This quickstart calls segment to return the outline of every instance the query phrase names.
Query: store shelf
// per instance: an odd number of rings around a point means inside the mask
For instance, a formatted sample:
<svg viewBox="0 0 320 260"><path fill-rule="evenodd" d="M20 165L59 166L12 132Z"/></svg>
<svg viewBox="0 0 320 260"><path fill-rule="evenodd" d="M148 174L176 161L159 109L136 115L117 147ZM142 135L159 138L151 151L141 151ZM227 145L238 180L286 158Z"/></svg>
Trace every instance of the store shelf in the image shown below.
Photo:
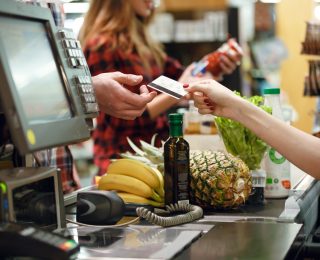
<svg viewBox="0 0 320 260"><path fill-rule="evenodd" d="M208 0L197 1L191 0L178 1L174 0L163 0L163 8L167 11L185 11L206 10L219 10L226 9L227 7L227 0L214 0L216 1Z"/></svg>

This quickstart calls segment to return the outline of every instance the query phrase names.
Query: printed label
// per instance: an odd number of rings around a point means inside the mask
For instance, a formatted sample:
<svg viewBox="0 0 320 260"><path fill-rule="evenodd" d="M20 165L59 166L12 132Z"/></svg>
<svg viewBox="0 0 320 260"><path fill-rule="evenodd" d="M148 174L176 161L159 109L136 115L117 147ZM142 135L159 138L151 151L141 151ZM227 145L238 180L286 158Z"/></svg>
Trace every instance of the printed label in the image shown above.
<svg viewBox="0 0 320 260"><path fill-rule="evenodd" d="M286 158L277 152L275 149L271 148L269 151L269 157L271 161L277 164L281 164L285 162L286 160Z"/></svg>
<svg viewBox="0 0 320 260"><path fill-rule="evenodd" d="M263 177L252 177L252 187L265 187L265 178Z"/></svg>

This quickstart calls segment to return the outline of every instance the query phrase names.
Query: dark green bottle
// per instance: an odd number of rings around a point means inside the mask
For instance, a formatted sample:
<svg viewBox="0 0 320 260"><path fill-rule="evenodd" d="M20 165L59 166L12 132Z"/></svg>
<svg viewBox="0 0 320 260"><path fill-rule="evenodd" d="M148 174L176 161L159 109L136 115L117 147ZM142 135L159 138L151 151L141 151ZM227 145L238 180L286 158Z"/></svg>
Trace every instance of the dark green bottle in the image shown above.
<svg viewBox="0 0 320 260"><path fill-rule="evenodd" d="M189 173L190 169L189 164L189 145L187 141L183 138L183 132L182 128L183 122L183 115L175 113L173 114L169 114L170 134L169 139L165 142L164 147L164 166L165 170L164 174L165 198L165 204L167 205L172 203L176 203L183 200L189 200L189 181L190 177Z"/></svg>

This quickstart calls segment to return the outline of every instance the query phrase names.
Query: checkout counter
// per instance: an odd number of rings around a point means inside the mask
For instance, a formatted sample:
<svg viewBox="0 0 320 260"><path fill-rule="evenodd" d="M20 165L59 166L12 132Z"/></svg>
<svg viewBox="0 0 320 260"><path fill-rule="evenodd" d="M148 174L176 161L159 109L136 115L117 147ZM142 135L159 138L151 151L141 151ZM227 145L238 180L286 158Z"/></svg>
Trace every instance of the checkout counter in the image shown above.
<svg viewBox="0 0 320 260"><path fill-rule="evenodd" d="M246 259L297 259L301 256L318 256L320 246L314 242L313 233L318 224L320 184L294 167L291 175L296 178L290 198L283 200L268 200L264 206L256 207L245 205L237 210L218 212L206 212L203 218L191 223L165 228L150 224L143 220L124 227L89 227L65 224L64 211L70 213L75 206L76 192L63 197L59 172L55 167L27 167L24 167L0 171L0 255L6 251L11 259L12 254L28 252L30 256L39 256L38 251L42 251L40 259L65 259L72 254L78 259ZM0 112L4 113L13 142L19 152L27 157L40 150L82 141L90 137L92 119L98 115L98 109L89 71L79 43L69 31L59 29L55 25L50 11L39 7L22 4L11 0L2 0L0 8ZM186 136L191 149L202 149L199 145L206 145L203 149L212 148L219 148L219 139L204 137ZM19 224L30 223L30 219L54 227L51 232L32 226L20 228ZM37 211L48 214L48 219L36 214ZM63 253L64 258L55 256L50 252ZM12 222L17 223L14 229L9 227ZM48 189L42 190L44 182ZM61 234L65 237L58 237L54 234ZM43 203L36 205L35 200ZM23 210L17 214L23 205Z"/></svg>
<svg viewBox="0 0 320 260"><path fill-rule="evenodd" d="M80 244L80 252L77 259L195 259L299 259L304 256L314 257L320 254L320 245L313 241L313 233L318 224L318 209L320 189L320 183L299 169L292 165L292 182L293 186L288 199L268 199L263 206L245 205L239 209L233 210L205 212L204 217L191 223L165 228L150 224L143 220L125 227L115 228L97 228L76 226L72 224L62 231ZM203 149L202 145L224 149L222 142L218 136L201 136L191 135L186 137L192 149ZM76 196L77 192L65 196L66 212L73 211ZM83 190L93 189L91 186ZM123 222L131 218L125 217ZM202 141L205 137L206 143Z"/></svg>

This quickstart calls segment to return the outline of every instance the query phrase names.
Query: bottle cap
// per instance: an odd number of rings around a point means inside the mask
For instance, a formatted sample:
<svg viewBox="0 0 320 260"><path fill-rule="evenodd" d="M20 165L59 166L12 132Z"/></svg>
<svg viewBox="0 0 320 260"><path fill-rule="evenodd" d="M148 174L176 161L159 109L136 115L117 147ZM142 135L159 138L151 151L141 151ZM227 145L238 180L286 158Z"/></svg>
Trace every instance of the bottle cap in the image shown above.
<svg viewBox="0 0 320 260"><path fill-rule="evenodd" d="M183 114L177 113L173 113L169 114L169 121L176 121L181 122L183 119Z"/></svg>
<svg viewBox="0 0 320 260"><path fill-rule="evenodd" d="M265 88L263 91L264 94L280 94L280 88Z"/></svg>

